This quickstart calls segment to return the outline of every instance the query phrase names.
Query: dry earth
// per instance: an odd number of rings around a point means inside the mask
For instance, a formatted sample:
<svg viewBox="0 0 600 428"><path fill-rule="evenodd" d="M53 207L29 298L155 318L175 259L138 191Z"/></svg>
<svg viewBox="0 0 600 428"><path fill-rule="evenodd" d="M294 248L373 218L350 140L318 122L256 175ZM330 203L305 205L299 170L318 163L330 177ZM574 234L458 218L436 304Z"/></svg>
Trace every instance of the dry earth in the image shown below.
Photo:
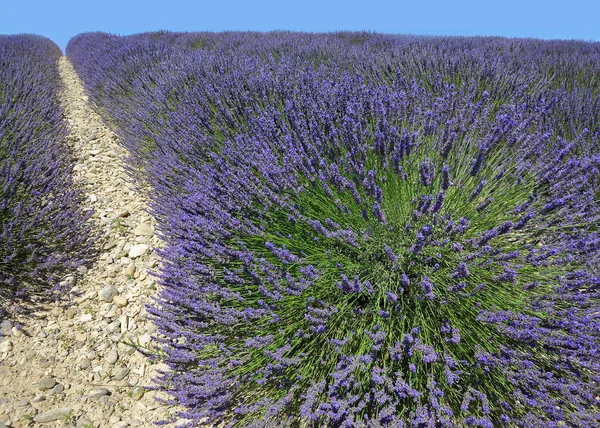
<svg viewBox="0 0 600 428"><path fill-rule="evenodd" d="M153 250L161 245L154 231L154 219L146 212L147 200L134 190L122 165L127 152L118 143L117 138L102 122L100 118L87 104L87 96L70 62L64 56L59 63L65 89L61 100L70 129L69 141L76 156L75 178L86 194L86 207L95 209L94 219L102 235L98 243L102 255L89 269L83 268L68 278L71 293L60 302L44 304L34 309L33 315L2 324L0 340L0 427L59 426L98 427L150 427L157 421L166 419L176 411L173 407L163 405L155 399L155 392L147 389L161 364L154 364L127 343L132 340L152 349L156 329L146 314L145 307L157 289L149 271L154 270L159 262Z"/></svg>

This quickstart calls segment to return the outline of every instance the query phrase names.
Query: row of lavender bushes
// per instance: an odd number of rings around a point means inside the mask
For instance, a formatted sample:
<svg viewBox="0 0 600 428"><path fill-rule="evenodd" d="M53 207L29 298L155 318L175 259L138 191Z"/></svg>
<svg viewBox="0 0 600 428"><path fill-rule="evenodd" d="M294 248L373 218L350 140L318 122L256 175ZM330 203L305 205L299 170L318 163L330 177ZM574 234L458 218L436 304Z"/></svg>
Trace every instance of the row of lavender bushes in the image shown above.
<svg viewBox="0 0 600 428"><path fill-rule="evenodd" d="M80 208L81 194L72 183L73 156L65 141L67 130L59 103L60 80L58 62L62 52L52 41L43 37L30 35L0 36L0 314L8 315L18 309L20 299L35 293L59 290L60 281L91 257L89 212L85 212Z"/></svg>
<svg viewBox="0 0 600 428"><path fill-rule="evenodd" d="M159 386L188 409L181 415L198 424L263 427L314 426L380 427L491 426L597 426L600 422L600 268L600 139L600 43L483 38L426 38L356 33L316 34L272 33L158 33L121 37L100 33L81 34L70 41L66 51L90 93L90 99L129 149L131 173L151 186L151 209L166 245L160 277L161 291L151 310L162 334L165 359L172 370L158 379Z"/></svg>

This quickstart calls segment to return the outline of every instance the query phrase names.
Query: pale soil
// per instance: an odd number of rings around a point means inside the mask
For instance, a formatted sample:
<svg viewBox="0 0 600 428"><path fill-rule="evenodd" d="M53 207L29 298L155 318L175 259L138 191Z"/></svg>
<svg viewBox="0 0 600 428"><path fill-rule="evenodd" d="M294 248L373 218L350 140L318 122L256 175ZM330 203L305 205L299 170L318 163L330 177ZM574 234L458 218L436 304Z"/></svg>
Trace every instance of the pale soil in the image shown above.
<svg viewBox="0 0 600 428"><path fill-rule="evenodd" d="M156 271L158 260L153 250L162 244L153 232L154 220L146 211L147 199L134 190L122 165L127 153L100 118L87 104L87 96L70 62L64 56L59 63L65 87L61 100L70 129L68 140L76 157L75 180L86 194L85 208L95 209L94 220L103 235L97 243L103 254L87 271L81 270L70 278L70 294L58 303L47 303L36 309L33 315L16 320L14 327L4 322L4 336L0 336L0 427L56 426L107 427L150 427L155 422L168 418L175 410L156 401L154 392L145 390L152 382L157 366L164 369L164 365L154 364L124 342L134 340L153 348L156 329L147 316L145 306L157 289L150 271ZM130 248L139 244L148 245L148 251L137 258L129 253ZM47 423L40 422L45 419L59 418ZM116 290L104 289L112 285Z"/></svg>

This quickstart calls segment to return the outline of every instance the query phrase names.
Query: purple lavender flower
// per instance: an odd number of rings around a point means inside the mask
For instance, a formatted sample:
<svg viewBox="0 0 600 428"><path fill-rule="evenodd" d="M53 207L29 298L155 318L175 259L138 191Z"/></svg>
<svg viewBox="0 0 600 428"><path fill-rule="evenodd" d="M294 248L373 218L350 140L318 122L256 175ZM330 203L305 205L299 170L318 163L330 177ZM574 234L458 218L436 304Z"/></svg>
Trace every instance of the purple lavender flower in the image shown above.
<svg viewBox="0 0 600 428"><path fill-rule="evenodd" d="M395 264L398 262L398 256L394 253L393 249L386 244L384 246L384 250L386 254L386 255L391 262Z"/></svg>
<svg viewBox="0 0 600 428"><path fill-rule="evenodd" d="M464 262L460 262L452 274L452 278L466 278L470 276L470 272L467 266Z"/></svg>
<svg viewBox="0 0 600 428"><path fill-rule="evenodd" d="M419 169L420 179L421 183L426 186L430 186L433 182L434 179L435 165L432 163L427 156L424 161L420 165Z"/></svg>

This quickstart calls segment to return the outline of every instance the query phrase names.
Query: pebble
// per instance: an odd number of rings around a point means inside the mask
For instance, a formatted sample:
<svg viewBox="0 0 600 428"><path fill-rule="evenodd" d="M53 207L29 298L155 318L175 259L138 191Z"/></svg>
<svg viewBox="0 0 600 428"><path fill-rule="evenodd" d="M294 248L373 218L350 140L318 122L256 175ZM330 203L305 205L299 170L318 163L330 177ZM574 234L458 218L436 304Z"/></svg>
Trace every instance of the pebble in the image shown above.
<svg viewBox="0 0 600 428"><path fill-rule="evenodd" d="M105 250L110 250L116 247L117 245L118 244L114 241L110 241L106 243L103 248Z"/></svg>
<svg viewBox="0 0 600 428"><path fill-rule="evenodd" d="M5 320L0 323L0 334L9 335L13 327L13 326L12 322L8 320Z"/></svg>
<svg viewBox="0 0 600 428"><path fill-rule="evenodd" d="M114 217L115 219L118 218L124 218L129 216L130 215L130 211L127 209L125 209L118 212L117 213Z"/></svg>
<svg viewBox="0 0 600 428"><path fill-rule="evenodd" d="M58 408L50 410L37 414L33 419L34 422L39 423L43 423L50 422L62 419L72 411L72 409L67 407L62 408Z"/></svg>
<svg viewBox="0 0 600 428"><path fill-rule="evenodd" d="M51 389L56 385L56 381L52 378L42 378L38 383L39 388L42 390L46 390Z"/></svg>
<svg viewBox="0 0 600 428"><path fill-rule="evenodd" d="M149 344L151 340L151 336L149 334L145 334L139 337L139 341L140 345L145 347Z"/></svg>
<svg viewBox="0 0 600 428"><path fill-rule="evenodd" d="M17 407L25 407L29 405L29 400L27 399L23 399L19 401L16 404Z"/></svg>
<svg viewBox="0 0 600 428"><path fill-rule="evenodd" d="M140 223L134 230L133 232L135 236L151 236L155 233L151 226L145 223Z"/></svg>
<svg viewBox="0 0 600 428"><path fill-rule="evenodd" d="M128 302L127 298L126 298L123 296L115 296L113 299L113 303L119 307L122 307L120 308L127 306Z"/></svg>
<svg viewBox="0 0 600 428"><path fill-rule="evenodd" d="M134 275L136 271L136 266L134 263L130 263L127 267L125 273L127 275Z"/></svg>
<svg viewBox="0 0 600 428"><path fill-rule="evenodd" d="M109 351L105 358L105 359L108 364L112 364L116 363L119 357L118 353L116 350L113 350Z"/></svg>
<svg viewBox="0 0 600 428"><path fill-rule="evenodd" d="M64 279L60 281L59 286L61 288L67 288L72 289L75 285L77 281L77 279L75 275L67 275Z"/></svg>
<svg viewBox="0 0 600 428"><path fill-rule="evenodd" d="M9 340L7 340L1 343L0 344L0 353L7 353L11 351L13 346L11 341Z"/></svg>
<svg viewBox="0 0 600 428"><path fill-rule="evenodd" d="M102 300L109 303L113 301L114 296L118 295L118 291L114 286L110 285L108 285L101 290L99 295Z"/></svg>
<svg viewBox="0 0 600 428"><path fill-rule="evenodd" d="M92 389L88 394L88 397L93 398L99 398L109 394L109 390L106 388L94 388L96 389Z"/></svg>
<svg viewBox="0 0 600 428"><path fill-rule="evenodd" d="M134 398L136 400L140 400L143 396L145 393L145 389L142 387L137 386L132 390L131 394L133 399Z"/></svg>
<svg viewBox="0 0 600 428"><path fill-rule="evenodd" d="M80 318L80 321L83 323L91 321L93 318L92 314L88 313L87 314L83 314Z"/></svg>
<svg viewBox="0 0 600 428"><path fill-rule="evenodd" d="M125 428L129 427L129 423L125 422L118 422L112 426L114 427L112 428Z"/></svg>
<svg viewBox="0 0 600 428"><path fill-rule="evenodd" d="M125 368L120 368L116 369L113 373L113 379L116 380L122 380L128 375L130 371L129 368L123 367Z"/></svg>
<svg viewBox="0 0 600 428"><path fill-rule="evenodd" d="M120 331L120 322L119 320L115 320L107 326L107 332L111 334Z"/></svg>
<svg viewBox="0 0 600 428"><path fill-rule="evenodd" d="M62 393L64 391L65 387L61 384L57 384L52 388L52 392L56 394Z"/></svg>
<svg viewBox="0 0 600 428"><path fill-rule="evenodd" d="M147 251L149 247L147 245L143 244L139 244L131 247L128 254L129 258L134 259L143 255L146 254Z"/></svg>
<svg viewBox="0 0 600 428"><path fill-rule="evenodd" d="M79 361L81 362L78 363L78 367L83 370L89 369L91 366L91 361L85 358Z"/></svg>
<svg viewBox="0 0 600 428"><path fill-rule="evenodd" d="M68 319L70 319L74 318L77 314L78 310L76 309L78 308L72 307L66 310L65 314Z"/></svg>
<svg viewBox="0 0 600 428"><path fill-rule="evenodd" d="M82 266L77 267L77 269L76 269L78 274L83 275L87 274L88 270L88 268L87 267L82 265Z"/></svg>
<svg viewBox="0 0 600 428"><path fill-rule="evenodd" d="M120 318L120 323L121 333L123 333L127 331L129 322L128 321L128 317L129 316L125 315Z"/></svg>

